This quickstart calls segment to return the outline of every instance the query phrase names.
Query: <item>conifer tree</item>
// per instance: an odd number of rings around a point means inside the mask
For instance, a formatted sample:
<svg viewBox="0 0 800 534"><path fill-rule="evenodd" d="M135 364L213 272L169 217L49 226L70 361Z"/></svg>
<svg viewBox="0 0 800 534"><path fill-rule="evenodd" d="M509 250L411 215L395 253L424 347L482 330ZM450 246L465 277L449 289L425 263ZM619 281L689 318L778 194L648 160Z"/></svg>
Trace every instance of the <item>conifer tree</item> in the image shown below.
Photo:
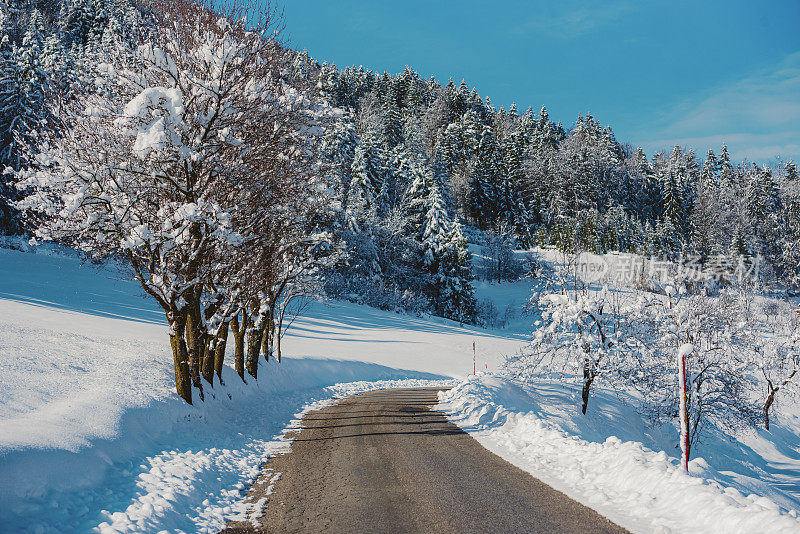
<svg viewBox="0 0 800 534"><path fill-rule="evenodd" d="M474 303L473 290L471 285L472 277L468 251L459 225L451 221L448 215L444 200L435 181L431 186L425 202L424 224L421 235L423 272L429 276L428 295L438 315L461 321L470 321L474 313Z"/></svg>
<svg viewBox="0 0 800 534"><path fill-rule="evenodd" d="M798 173L797 168L793 161L789 160L785 166L785 179L789 182L795 182L798 177Z"/></svg>
<svg viewBox="0 0 800 534"><path fill-rule="evenodd" d="M727 145L723 143L718 161L718 169L720 181L724 187L729 187L732 185L734 177L734 171L728 150Z"/></svg>
<svg viewBox="0 0 800 534"><path fill-rule="evenodd" d="M375 195L372 182L368 174L367 164L365 158L365 149L361 146L357 146L355 151L351 169L351 180L347 191L346 212L346 222L351 231L357 233L361 231L361 227L364 222L373 218L376 212Z"/></svg>
<svg viewBox="0 0 800 534"><path fill-rule="evenodd" d="M521 132L515 132L503 140L501 147L502 158L501 160L499 182L495 200L498 221L506 223L512 227L523 220L523 207L518 193L520 184L522 180L522 152L524 148Z"/></svg>
<svg viewBox="0 0 800 534"><path fill-rule="evenodd" d="M496 148L494 136L490 126L484 126L480 135L470 188L469 202L471 219L477 223L481 228L485 228L496 216L495 184L496 164Z"/></svg>
<svg viewBox="0 0 800 534"><path fill-rule="evenodd" d="M20 45L15 47L10 38L12 32L11 21L7 18L2 21L3 34L0 39L0 165L16 171L25 165L23 154L35 150L38 129L44 126L48 116L46 95L50 82L43 67L44 39L44 24L41 14L37 9L32 9ZM4 174L0 179L0 232L15 233L21 230L17 212L11 205L19 194L9 182L10 175Z"/></svg>
<svg viewBox="0 0 800 534"><path fill-rule="evenodd" d="M795 289L800 287L800 197L796 193L789 196L785 202L786 206L783 212L782 231L782 235L780 239L781 266L782 266L784 280L787 285Z"/></svg>
<svg viewBox="0 0 800 534"><path fill-rule="evenodd" d="M16 136L17 131L26 118L26 111L19 106L24 102L18 65L14 57L8 33L4 29L0 46L0 166L5 169L7 166L16 167L18 163L18 150ZM10 174L2 173L0 177L0 233L16 233L19 229L18 212L11 204L18 196Z"/></svg>
<svg viewBox="0 0 800 534"><path fill-rule="evenodd" d="M403 141L403 121L401 113L396 103L396 98L392 94L384 104L385 121L384 124L384 137L387 148L391 149L399 144Z"/></svg>
<svg viewBox="0 0 800 534"><path fill-rule="evenodd" d="M665 224L661 226L662 232L662 242L666 243L675 244L680 243L680 229L683 223L679 185L679 179L677 175L677 171L670 169L664 178L662 184L662 189L663 205L662 218ZM670 251L674 252L675 248Z"/></svg>
<svg viewBox="0 0 800 534"><path fill-rule="evenodd" d="M476 303L472 283L473 279L470 254L459 223L455 221L450 224L450 229L447 233L439 264L439 268L436 275L438 296L436 300L442 315L460 322L472 323L474 320Z"/></svg>
<svg viewBox="0 0 800 534"><path fill-rule="evenodd" d="M765 166L761 168L754 166L752 170L749 174L750 178L748 185L746 202L749 213L752 220L755 225L760 225L764 223L770 215L776 213L778 205L778 193L777 186L773 178L771 169Z"/></svg>
<svg viewBox="0 0 800 534"><path fill-rule="evenodd" d="M701 262L705 262L707 258L712 252L716 243L718 229L719 201L719 188L716 174L717 170L717 162L713 151L709 150L702 167L696 189L691 218L691 233L695 248L700 257Z"/></svg>
<svg viewBox="0 0 800 534"><path fill-rule="evenodd" d="M440 183L431 167L424 162L418 162L411 169L413 179L404 199L405 229L406 234L412 236L418 246L417 259L412 261L412 268L422 276L425 296L429 299L437 314L462 321L469 321L474 313L474 302L469 255L459 225L450 217Z"/></svg>
<svg viewBox="0 0 800 534"><path fill-rule="evenodd" d="M377 220L375 193L368 176L363 147L357 146L351 168L351 179L347 192L344 214L347 231L347 240L351 248L351 260L350 273L355 274L372 282L379 282L381 278L381 270L378 249L375 235Z"/></svg>

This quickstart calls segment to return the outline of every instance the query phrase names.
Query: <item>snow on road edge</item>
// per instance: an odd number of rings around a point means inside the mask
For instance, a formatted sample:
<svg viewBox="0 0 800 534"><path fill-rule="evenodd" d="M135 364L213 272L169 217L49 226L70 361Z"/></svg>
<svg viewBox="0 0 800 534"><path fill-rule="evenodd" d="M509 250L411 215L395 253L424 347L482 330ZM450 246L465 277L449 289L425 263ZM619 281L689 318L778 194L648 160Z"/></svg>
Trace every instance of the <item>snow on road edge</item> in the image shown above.
<svg viewBox="0 0 800 534"><path fill-rule="evenodd" d="M286 435L302 427L301 420L306 413L332 405L339 399L355 394L378 389L422 387L451 387L457 383L453 380L398 379L340 383L323 388L325 398L308 402L294 416L279 435L267 440L254 439L239 449L212 448L198 451L166 451L147 459L151 467L139 476L136 483L138 488L137 495L124 511L102 511L108 519L96 527L101 534L153 532L168 528L175 532L182 532L187 516L194 526L193 532L215 533L224 527L227 521L255 521L261 514L266 501L251 502L244 497L244 493L257 479L265 462L274 455L290 452L293 439ZM217 487L219 471L239 472L244 474L233 487ZM197 496L204 493L209 496L196 506ZM279 474L274 474L265 481L271 485Z"/></svg>
<svg viewBox="0 0 800 534"><path fill-rule="evenodd" d="M521 391L515 391L508 403L516 406L512 412L504 407L508 393L515 386L502 378L490 375L467 378L455 388L439 393L440 402L435 408L445 413L450 420L469 433L486 448L553 487L635 533L703 532L724 534L766 532L787 534L800 532L800 521L795 510L786 512L769 499L755 495L746 496L736 489L725 486L702 476L709 472L703 459L695 459L690 464L691 476L682 470L677 459L669 457L663 452L655 452L634 441L623 441L613 436L600 443L587 441L564 431L557 423L534 412L535 401L531 399L530 411L520 410Z"/></svg>

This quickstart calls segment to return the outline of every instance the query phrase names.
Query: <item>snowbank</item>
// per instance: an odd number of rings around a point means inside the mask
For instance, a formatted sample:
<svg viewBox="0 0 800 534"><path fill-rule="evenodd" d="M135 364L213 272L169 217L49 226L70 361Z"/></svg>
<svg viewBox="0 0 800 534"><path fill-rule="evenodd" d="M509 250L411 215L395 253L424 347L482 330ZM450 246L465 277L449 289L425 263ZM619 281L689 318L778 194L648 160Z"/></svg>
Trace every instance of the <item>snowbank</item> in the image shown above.
<svg viewBox="0 0 800 534"><path fill-rule="evenodd" d="M375 389L405 387L448 386L452 380L399 379L341 383L334 386L267 395L261 383L255 388L262 391L253 394L248 387L241 404L232 405L224 400L202 410L202 415L185 414L181 432L173 432L178 449L165 450L144 460L128 505L100 511L106 519L96 527L103 534L123 532L154 532L166 529L175 532L218 532L229 520L243 520L258 514L256 509L264 503L250 505L243 500L244 493L259 474L262 466L272 455L289 452L292 440L284 437L287 432L300 427L300 419L304 413L332 404L337 398ZM376 365L370 371L351 364L331 367L330 363L300 360L294 374L303 374L308 381L326 383L337 376L368 376L375 371L384 376L402 373L380 370ZM198 422L203 443L187 448L186 435L198 432ZM297 413L291 414L292 407L305 399L306 403ZM271 379L273 389L280 380ZM288 424L282 422L293 417Z"/></svg>
<svg viewBox="0 0 800 534"><path fill-rule="evenodd" d="M771 499L747 491L747 480L759 487L759 494L779 494L780 490L768 486L765 479L744 455L728 459L737 462L739 471L751 476L740 476L734 488L717 482L725 477L700 457L690 461L690 475L680 468L678 458L643 446L644 440L663 450L673 449L678 437L668 434L672 429L649 429L635 413L611 394L600 392L594 397L587 416L581 416L576 408L579 391L563 383L543 382L532 385L522 385L494 375L485 374L469 378L451 390L440 393L439 409L488 449L552 486L634 532L696 532L729 534L762 532L795 533L800 531L796 508L800 508L800 500L788 512ZM794 469L800 469L800 455L794 454ZM722 449L724 445L707 443L704 447ZM782 500L792 502L792 496L784 493ZM797 447L796 437L787 446Z"/></svg>

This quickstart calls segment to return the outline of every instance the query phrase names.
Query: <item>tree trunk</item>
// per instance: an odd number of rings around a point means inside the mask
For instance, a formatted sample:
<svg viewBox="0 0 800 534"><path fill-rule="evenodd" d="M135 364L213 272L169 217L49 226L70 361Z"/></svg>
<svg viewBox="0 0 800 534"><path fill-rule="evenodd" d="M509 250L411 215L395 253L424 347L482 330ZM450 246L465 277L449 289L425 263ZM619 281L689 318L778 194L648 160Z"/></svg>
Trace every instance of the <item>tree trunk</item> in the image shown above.
<svg viewBox="0 0 800 534"><path fill-rule="evenodd" d="M691 441L690 437L689 420L689 399L687 385L686 353L683 346L679 351L678 360L679 403L680 446L682 451L682 465L687 472L690 455ZM699 420L699 411L697 420L695 426Z"/></svg>
<svg viewBox="0 0 800 534"><path fill-rule="evenodd" d="M245 349L244 344L245 334L248 324L248 316L246 311L242 310L242 321L241 326L238 319L238 314L234 317L231 323L231 328L234 334L235 350L235 370L242 380L245 381L245 366L244 362L245 358Z"/></svg>
<svg viewBox="0 0 800 534"><path fill-rule="evenodd" d="M593 372L590 360L587 357L584 362L584 384L582 390L582 414L585 415L587 410L590 393L591 386L595 376L594 372Z"/></svg>
<svg viewBox="0 0 800 534"><path fill-rule="evenodd" d="M168 320L170 324L170 342L173 353L174 361L176 393L188 403L192 405L192 392L190 375L188 354L184 338L185 328L185 319L181 317L170 319L168 315Z"/></svg>
<svg viewBox="0 0 800 534"><path fill-rule="evenodd" d="M213 383L215 363L215 354L216 338L206 333L205 333L201 342L202 364L202 374L204 379L213 387Z"/></svg>
<svg viewBox="0 0 800 534"><path fill-rule="evenodd" d="M268 349L269 353L271 356L275 354L276 346L276 335L280 335L279 332L276 334L275 311L275 308L273 304L269 311L269 316L267 320L266 333ZM278 361L280 361L280 357L278 355Z"/></svg>
<svg viewBox="0 0 800 534"><path fill-rule="evenodd" d="M190 375L192 380L192 384L199 389L200 399L204 400L203 386L201 381L200 366L200 341L201 335L199 325L199 320L196 314L191 311L187 314L186 333L186 343L189 354Z"/></svg>
<svg viewBox="0 0 800 534"><path fill-rule="evenodd" d="M590 393L591 383L592 385L593 378L587 379L585 377L585 381L582 390L582 406L581 410L583 415L585 415L587 410Z"/></svg>
<svg viewBox="0 0 800 534"><path fill-rule="evenodd" d="M269 321L267 321L267 325L264 329L264 335L261 336L261 350L264 354L264 361L268 363L269 358L272 354L272 339L270 330L269 325Z"/></svg>
<svg viewBox="0 0 800 534"><path fill-rule="evenodd" d="M214 352L214 369L221 384L222 382L222 370L223 366L228 334L229 326L229 322L223 322L217 335L217 340Z"/></svg>
<svg viewBox="0 0 800 534"><path fill-rule="evenodd" d="M768 432L770 428L769 411L774 401L775 394L777 390L772 389L769 394L767 398L763 407L763 412L765 428Z"/></svg>
<svg viewBox="0 0 800 534"><path fill-rule="evenodd" d="M248 338L247 341L247 351L245 363L245 367L248 373L255 379L257 379L258 360L263 339L264 329L264 318L260 316L253 322L251 327L247 329Z"/></svg>
<svg viewBox="0 0 800 534"><path fill-rule="evenodd" d="M281 310L279 315L278 322L276 329L276 336L275 341L277 362L281 363L281 339L283 331L283 321L285 313L286 305Z"/></svg>

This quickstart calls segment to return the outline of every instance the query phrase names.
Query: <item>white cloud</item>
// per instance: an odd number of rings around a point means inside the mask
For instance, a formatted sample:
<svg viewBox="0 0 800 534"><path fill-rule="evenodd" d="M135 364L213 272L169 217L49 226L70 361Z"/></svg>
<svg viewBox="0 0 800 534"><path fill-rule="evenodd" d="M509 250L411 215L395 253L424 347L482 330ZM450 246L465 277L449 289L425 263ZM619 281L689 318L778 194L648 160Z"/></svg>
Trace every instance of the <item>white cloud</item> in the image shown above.
<svg viewBox="0 0 800 534"><path fill-rule="evenodd" d="M732 155L738 159L768 160L780 154L784 158L800 156L800 52L795 52L773 67L714 91L700 98L682 103L666 115L663 126L654 130L649 136L652 140L643 144L651 150L664 148L676 144L693 147L704 152L709 147L717 149L723 142L727 143Z"/></svg>
<svg viewBox="0 0 800 534"><path fill-rule="evenodd" d="M536 3L536 7L530 10L535 14L530 18L522 21L512 28L512 32L518 35L526 35L532 33L543 33L551 37L567 40L590 34L607 25L616 21L639 7L640 3L627 1L603 2L588 6L583 3L573 0L556 2L547 1Z"/></svg>

